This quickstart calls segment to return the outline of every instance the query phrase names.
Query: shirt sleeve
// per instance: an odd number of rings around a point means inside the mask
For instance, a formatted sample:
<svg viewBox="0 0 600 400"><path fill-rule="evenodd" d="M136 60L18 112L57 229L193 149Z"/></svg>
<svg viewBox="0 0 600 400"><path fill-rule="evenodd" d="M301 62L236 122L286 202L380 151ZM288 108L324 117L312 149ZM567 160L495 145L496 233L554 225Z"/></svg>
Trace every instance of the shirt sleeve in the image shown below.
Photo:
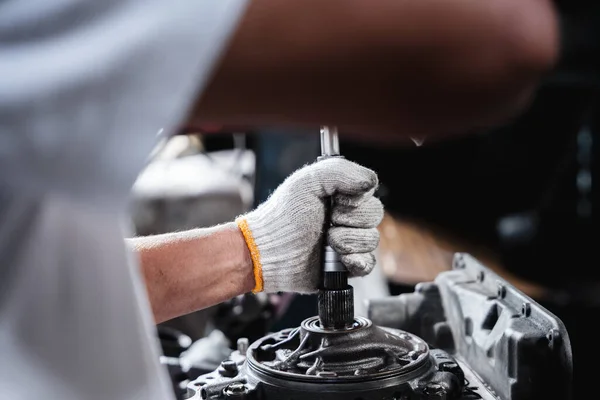
<svg viewBox="0 0 600 400"><path fill-rule="evenodd" d="M34 0L30 1L8 0L0 4L0 152L0 170L11 169L13 174L0 174L0 181L12 180L12 184L33 186L38 189L46 186L68 191L76 190L85 195L99 195L86 182L104 181L100 188L115 187L115 175L120 179L117 191L129 186L156 142L156 132L171 129L185 115L194 99L204 88L245 8L246 0L103 0Z"/></svg>

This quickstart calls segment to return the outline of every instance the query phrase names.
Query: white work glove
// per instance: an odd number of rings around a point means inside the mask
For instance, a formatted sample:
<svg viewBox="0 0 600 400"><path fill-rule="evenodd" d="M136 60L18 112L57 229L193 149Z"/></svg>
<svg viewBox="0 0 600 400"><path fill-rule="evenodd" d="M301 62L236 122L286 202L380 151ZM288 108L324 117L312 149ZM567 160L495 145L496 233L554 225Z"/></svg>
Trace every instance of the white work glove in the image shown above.
<svg viewBox="0 0 600 400"><path fill-rule="evenodd" d="M332 227L328 231L328 244L340 254L342 263L348 268L350 277L363 276L371 272L375 264L374 251L380 242L377 228L383 217L383 205L373 194L378 185L377 175L371 170L341 158L332 158L316 162L297 171L286 179L267 200L255 210L240 217L236 221L246 240L253 262L256 285L254 291L314 293L319 287L325 215L331 195L334 199L331 216Z"/></svg>

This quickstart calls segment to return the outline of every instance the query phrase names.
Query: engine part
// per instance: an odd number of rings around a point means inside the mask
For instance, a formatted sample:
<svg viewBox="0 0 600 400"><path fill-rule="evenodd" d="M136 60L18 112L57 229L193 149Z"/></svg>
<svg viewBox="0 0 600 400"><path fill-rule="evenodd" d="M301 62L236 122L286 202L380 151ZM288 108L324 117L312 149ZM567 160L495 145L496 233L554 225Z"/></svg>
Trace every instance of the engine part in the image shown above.
<svg viewBox="0 0 600 400"><path fill-rule="evenodd" d="M249 346L242 339L237 350L214 371L199 377L187 385L186 400L302 400L316 398L326 400L412 400L425 399L454 400L483 399L487 400L570 399L572 367L571 350L568 334L560 320L467 255L460 254L455 257L453 270L443 273L433 282L420 284L415 292L369 303L369 318L355 318L351 328L334 330L322 327L318 317L308 318L297 328L285 330L265 336Z"/></svg>
<svg viewBox="0 0 600 400"><path fill-rule="evenodd" d="M380 377L394 376L415 369L422 364L427 354L427 344L416 336L374 326L367 318L356 318L353 328L346 331L334 331L322 328L317 317L305 320L299 328L284 331L267 336L253 345L249 357L250 363L257 369L267 374L293 379L321 381L323 377L335 378L350 380L368 375Z"/></svg>
<svg viewBox="0 0 600 400"><path fill-rule="evenodd" d="M430 345L446 349L476 373L502 400L568 399L572 398L572 384L573 366L571 346L567 331L561 320L467 254L457 254L454 259L453 270L442 273L432 282L417 285L415 292L369 302L368 313L373 322L381 325L410 331L427 341Z"/></svg>
<svg viewBox="0 0 600 400"><path fill-rule="evenodd" d="M303 322L302 326L269 335L251 345L244 356L243 351L238 351L215 372L200 377L189 385L187 399L201 400L252 399L278 400L318 398L325 400L359 399L363 400L460 399L465 389L465 377L457 363L443 350L430 350L425 342L417 336L399 330L375 327L368 319L356 318L353 328L343 331L320 328L318 316Z"/></svg>

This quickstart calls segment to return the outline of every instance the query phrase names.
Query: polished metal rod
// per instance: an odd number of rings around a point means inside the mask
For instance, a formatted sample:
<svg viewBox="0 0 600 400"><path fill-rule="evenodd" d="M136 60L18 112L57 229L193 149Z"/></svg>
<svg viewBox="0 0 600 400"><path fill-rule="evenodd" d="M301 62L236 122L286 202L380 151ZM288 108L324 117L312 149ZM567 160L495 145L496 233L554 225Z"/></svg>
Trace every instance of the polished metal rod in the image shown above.
<svg viewBox="0 0 600 400"><path fill-rule="evenodd" d="M331 127L322 127L320 131L321 137L321 156L340 156L338 133L337 128Z"/></svg>

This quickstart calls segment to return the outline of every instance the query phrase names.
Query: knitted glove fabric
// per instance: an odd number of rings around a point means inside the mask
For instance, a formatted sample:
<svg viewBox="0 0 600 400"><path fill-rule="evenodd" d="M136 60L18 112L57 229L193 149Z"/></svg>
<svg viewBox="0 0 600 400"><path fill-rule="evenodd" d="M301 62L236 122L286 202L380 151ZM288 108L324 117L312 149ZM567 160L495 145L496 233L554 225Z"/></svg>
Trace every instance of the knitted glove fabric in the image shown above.
<svg viewBox="0 0 600 400"><path fill-rule="evenodd" d="M240 217L236 221L245 238L253 260L256 285L254 291L313 293L318 289L320 277L320 265L323 242L325 214L331 195L334 200L331 215L332 226L328 231L328 242L341 256L341 260L348 269L350 276L363 276L371 272L375 264L374 251L380 242L377 228L383 217L383 205L373 194L378 184L377 175L371 170L341 158L331 158L304 167L287 178L266 201L253 211Z"/></svg>

